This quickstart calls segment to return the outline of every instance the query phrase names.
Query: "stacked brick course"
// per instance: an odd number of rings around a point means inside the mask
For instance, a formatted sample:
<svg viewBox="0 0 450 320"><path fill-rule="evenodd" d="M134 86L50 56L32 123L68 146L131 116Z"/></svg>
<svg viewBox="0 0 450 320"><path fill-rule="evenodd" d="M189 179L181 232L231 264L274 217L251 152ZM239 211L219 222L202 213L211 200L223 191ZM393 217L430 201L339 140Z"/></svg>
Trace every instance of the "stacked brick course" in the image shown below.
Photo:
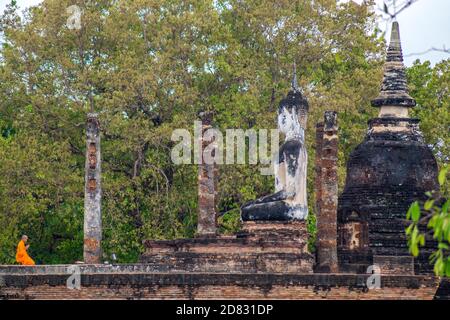
<svg viewBox="0 0 450 320"><path fill-rule="evenodd" d="M233 272L262 273L266 272L283 273L313 273L314 258L308 251L306 225L304 221L294 222L284 222L276 223L259 221L257 222L245 222L243 231L234 236L225 237L221 236L209 238L184 239L169 241L145 241L146 251L141 258L141 262L151 266L156 270L166 272L172 271L181 272Z"/></svg>
<svg viewBox="0 0 450 320"><path fill-rule="evenodd" d="M199 159L201 159L198 169L198 216L197 235L201 237L206 237L215 236L217 231L216 197L217 179L218 171L215 163L206 163L203 155L204 149L210 144L215 142L213 140L209 140L204 137L204 133L211 128L212 116L212 112L203 112L199 115L202 121L202 134L199 142L200 148L199 153L200 151Z"/></svg>
<svg viewBox="0 0 450 320"><path fill-rule="evenodd" d="M134 269L126 266L86 266L82 270L80 290L67 288L66 283L68 274L62 270L53 273L43 270L31 273L16 271L22 267L10 267L7 273L0 267L0 273L4 278L5 286L0 288L0 299L174 299L178 300L187 299L345 299L433 299L440 285L438 279L430 276L382 276L380 289L367 289L366 283L368 275L330 274L234 273L186 273L174 272L170 273L152 272L144 265L134 265ZM444 289L442 289L440 298L444 297ZM36 268L45 269L44 265Z"/></svg>
<svg viewBox="0 0 450 320"><path fill-rule="evenodd" d="M100 263L102 256L101 244L102 234L101 203L101 167L100 144L100 125L98 119L98 115L94 113L89 113L87 118L86 139L86 152L85 175L84 230L84 261L87 263Z"/></svg>
<svg viewBox="0 0 450 320"><path fill-rule="evenodd" d="M338 188L337 174L338 146L338 137L337 112L327 111L324 117L324 122L317 125L316 140L316 187L317 237L316 245L317 249L317 259L316 272L338 272L337 249L337 219L336 214L337 210Z"/></svg>

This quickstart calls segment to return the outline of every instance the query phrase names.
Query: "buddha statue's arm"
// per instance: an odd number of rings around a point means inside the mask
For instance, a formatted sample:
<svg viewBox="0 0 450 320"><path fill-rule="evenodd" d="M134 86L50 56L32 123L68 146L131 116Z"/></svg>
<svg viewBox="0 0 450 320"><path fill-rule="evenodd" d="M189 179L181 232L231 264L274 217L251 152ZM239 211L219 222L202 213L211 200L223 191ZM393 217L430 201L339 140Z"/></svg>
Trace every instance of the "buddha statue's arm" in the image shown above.
<svg viewBox="0 0 450 320"><path fill-rule="evenodd" d="M285 175L285 185L284 189L288 195L292 196L289 198L294 198L297 194L298 190L297 189L299 176L298 175L300 164L299 162L300 160L301 144L297 143L289 152L286 152L285 157L286 161L285 168L286 166Z"/></svg>
<svg viewBox="0 0 450 320"><path fill-rule="evenodd" d="M277 192L281 191L285 189L286 179L286 166L284 162L280 163L275 165L275 192Z"/></svg>
<svg viewBox="0 0 450 320"><path fill-rule="evenodd" d="M295 182L296 195L294 200L295 204L303 207L307 207L307 188L306 184L307 178L307 153L306 148L302 147L300 150L299 157L298 166L295 177L296 177Z"/></svg>
<svg viewBox="0 0 450 320"><path fill-rule="evenodd" d="M275 185L275 192L278 192L284 189L285 181L285 167L284 156L282 150L279 150L278 154L277 152L277 157L274 157L274 165Z"/></svg>

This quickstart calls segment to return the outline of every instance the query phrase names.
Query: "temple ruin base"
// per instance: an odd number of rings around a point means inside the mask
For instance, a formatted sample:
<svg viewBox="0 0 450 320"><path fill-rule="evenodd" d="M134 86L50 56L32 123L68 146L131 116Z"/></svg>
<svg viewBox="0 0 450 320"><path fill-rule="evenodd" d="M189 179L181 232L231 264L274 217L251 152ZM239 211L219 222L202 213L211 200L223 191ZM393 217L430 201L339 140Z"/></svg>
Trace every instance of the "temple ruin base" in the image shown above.
<svg viewBox="0 0 450 320"><path fill-rule="evenodd" d="M280 273L313 273L314 257L308 250L307 242L308 236L305 222L266 222L244 222L243 231L233 236L222 236L200 237L192 239L183 239L163 241L145 241L146 252L142 255L140 262L153 266L157 270L165 272L220 272L261 273L267 272Z"/></svg>
<svg viewBox="0 0 450 320"><path fill-rule="evenodd" d="M0 266L0 299L167 299L179 300L234 299L290 299L301 300L368 299L416 299L425 300L450 298L450 280L441 280L431 275L394 274L399 263L403 266L412 264L379 257L382 266L389 266L381 268L380 287L376 289L369 289L367 285L370 274L330 273L313 273L315 258L308 250L306 222L244 222L242 231L232 236L212 236L164 241L145 241L146 250L141 258L141 263L114 265L91 265L87 264L75 265L80 277L80 288L69 288L67 282L73 273L73 266L66 265L16 266Z"/></svg>
<svg viewBox="0 0 450 320"><path fill-rule="evenodd" d="M184 273L180 272L155 272L153 266L144 264L127 264L123 265L81 265L81 289L69 289L66 284L69 275L68 266L38 266L34 267L12 266L0 266L0 273L3 283L0 289L0 299L170 299L182 300L187 299L311 299L317 300L334 299L446 299L450 291L449 280L441 280L431 276L411 276L389 275L381 276L381 289L368 289L366 285L368 275L343 274L257 273L225 273L203 272Z"/></svg>

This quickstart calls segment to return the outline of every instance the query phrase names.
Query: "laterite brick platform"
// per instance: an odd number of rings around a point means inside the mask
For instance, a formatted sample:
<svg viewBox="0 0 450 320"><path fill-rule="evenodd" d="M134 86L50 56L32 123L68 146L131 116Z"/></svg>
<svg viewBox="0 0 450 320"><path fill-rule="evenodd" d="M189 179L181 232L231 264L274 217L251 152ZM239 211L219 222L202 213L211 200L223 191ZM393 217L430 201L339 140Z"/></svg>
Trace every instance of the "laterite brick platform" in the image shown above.
<svg viewBox="0 0 450 320"><path fill-rule="evenodd" d="M155 272L154 267L144 264L129 264L125 265L80 265L81 277L81 290L67 288L66 283L69 276L68 265L27 267L19 266L0 266L0 299L178 299L341 299L434 299L439 287L439 280L431 276L417 276L381 275L381 289L367 289L366 282L368 275L344 274L256 273L209 273L194 272L190 273L174 272ZM441 298L448 298L448 284L441 284Z"/></svg>
<svg viewBox="0 0 450 320"><path fill-rule="evenodd" d="M285 273L313 273L314 257L308 250L307 242L308 236L305 222L280 222L276 223L266 222L244 222L243 231L233 236L225 237L221 236L165 241L145 241L146 252L142 255L140 262L148 264L161 271L192 272L215 272L260 273L264 272Z"/></svg>

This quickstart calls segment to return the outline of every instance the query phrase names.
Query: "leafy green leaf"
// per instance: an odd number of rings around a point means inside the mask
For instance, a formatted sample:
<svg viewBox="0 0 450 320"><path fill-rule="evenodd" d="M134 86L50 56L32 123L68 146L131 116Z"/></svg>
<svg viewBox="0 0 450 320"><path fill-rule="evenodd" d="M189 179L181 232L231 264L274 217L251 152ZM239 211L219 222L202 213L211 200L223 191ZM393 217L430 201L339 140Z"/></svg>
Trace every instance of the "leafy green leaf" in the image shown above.
<svg viewBox="0 0 450 320"><path fill-rule="evenodd" d="M439 183L441 186L444 185L446 177L448 171L448 167L446 167L440 170L442 171L439 172L438 179Z"/></svg>
<svg viewBox="0 0 450 320"><path fill-rule="evenodd" d="M443 214L447 214L450 204L450 199L446 201L442 206L441 211Z"/></svg>
<svg viewBox="0 0 450 320"><path fill-rule="evenodd" d="M419 250L417 244L413 245L412 244L411 251L412 255L415 257L417 257L419 253Z"/></svg>
<svg viewBox="0 0 450 320"><path fill-rule="evenodd" d="M439 275L443 275L444 274L444 270L445 264L441 258L440 258L436 260L434 268L435 274Z"/></svg>
<svg viewBox="0 0 450 320"><path fill-rule="evenodd" d="M431 200L427 200L424 205L424 209L426 210L430 210L433 206L434 202L434 199L429 199Z"/></svg>
<svg viewBox="0 0 450 320"><path fill-rule="evenodd" d="M406 229L406 235L410 235L414 226L414 224L410 224Z"/></svg>
<svg viewBox="0 0 450 320"><path fill-rule="evenodd" d="M420 245L423 246L425 245L425 238L423 234L422 234L418 236L418 240Z"/></svg>
<svg viewBox="0 0 450 320"><path fill-rule="evenodd" d="M446 277L450 277L450 257L449 257L446 262L445 265L446 265L445 268L445 273Z"/></svg>
<svg viewBox="0 0 450 320"><path fill-rule="evenodd" d="M410 207L407 214L407 218L410 219L410 218L415 222L417 222L419 220L420 216L420 207L418 201L415 201Z"/></svg>

